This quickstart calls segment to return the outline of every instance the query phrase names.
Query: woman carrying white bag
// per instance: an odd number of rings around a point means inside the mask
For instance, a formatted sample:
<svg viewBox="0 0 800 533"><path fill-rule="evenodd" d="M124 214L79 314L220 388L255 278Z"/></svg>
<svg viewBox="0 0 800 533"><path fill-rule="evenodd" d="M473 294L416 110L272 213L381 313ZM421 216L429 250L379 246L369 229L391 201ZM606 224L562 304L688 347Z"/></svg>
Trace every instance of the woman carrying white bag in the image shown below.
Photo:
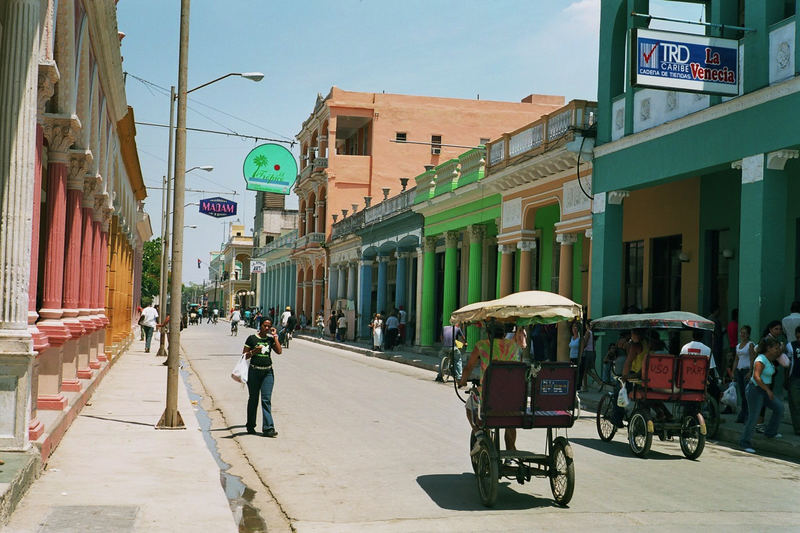
<svg viewBox="0 0 800 533"><path fill-rule="evenodd" d="M262 434L266 437L276 437L277 433L271 413L271 398L274 385L274 374L272 366L272 353L282 354L282 350L276 330L268 318L261 322L258 333L247 338L243 351L243 356L237 364L232 374L233 379L247 384L249 395L247 407L247 416L246 429L249 434L255 434L256 419L259 396L262 408Z"/></svg>

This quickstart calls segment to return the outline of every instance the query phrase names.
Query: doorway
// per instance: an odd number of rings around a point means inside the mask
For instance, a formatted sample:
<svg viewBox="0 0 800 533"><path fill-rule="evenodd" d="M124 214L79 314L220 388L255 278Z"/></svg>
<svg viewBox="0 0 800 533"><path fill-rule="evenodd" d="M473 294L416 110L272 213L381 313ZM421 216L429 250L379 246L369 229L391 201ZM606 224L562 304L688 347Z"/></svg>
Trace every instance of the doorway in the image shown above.
<svg viewBox="0 0 800 533"><path fill-rule="evenodd" d="M682 246L682 234L652 239L652 255L651 270L652 274L651 285L651 306L653 312L659 312L681 310L681 262L680 257Z"/></svg>

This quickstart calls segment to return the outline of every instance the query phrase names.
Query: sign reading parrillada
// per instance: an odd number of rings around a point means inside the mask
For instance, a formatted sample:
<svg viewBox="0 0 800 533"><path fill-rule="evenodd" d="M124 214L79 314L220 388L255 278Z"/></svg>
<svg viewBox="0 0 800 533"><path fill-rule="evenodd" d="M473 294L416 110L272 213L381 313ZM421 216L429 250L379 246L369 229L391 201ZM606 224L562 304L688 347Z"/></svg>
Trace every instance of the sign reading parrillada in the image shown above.
<svg viewBox="0 0 800 533"><path fill-rule="evenodd" d="M634 86L679 90L732 96L738 94L739 81L738 62L738 41L735 40L642 29L632 30L634 58L631 71L633 76L632 82Z"/></svg>
<svg viewBox="0 0 800 533"><path fill-rule="evenodd" d="M249 152L243 164L243 174L249 190L269 192L288 195L297 177L297 165L294 157L291 152L284 147L276 144L268 143L258 146Z"/></svg>

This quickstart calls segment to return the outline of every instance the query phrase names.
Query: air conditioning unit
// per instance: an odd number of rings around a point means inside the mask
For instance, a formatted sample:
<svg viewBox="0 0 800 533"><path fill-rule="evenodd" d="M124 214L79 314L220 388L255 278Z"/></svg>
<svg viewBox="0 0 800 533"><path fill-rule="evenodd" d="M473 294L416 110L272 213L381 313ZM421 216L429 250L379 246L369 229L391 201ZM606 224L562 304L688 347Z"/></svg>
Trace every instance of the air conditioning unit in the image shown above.
<svg viewBox="0 0 800 533"><path fill-rule="evenodd" d="M431 149L431 154L433 155L437 155L441 154L441 147L439 146L432 146Z"/></svg>

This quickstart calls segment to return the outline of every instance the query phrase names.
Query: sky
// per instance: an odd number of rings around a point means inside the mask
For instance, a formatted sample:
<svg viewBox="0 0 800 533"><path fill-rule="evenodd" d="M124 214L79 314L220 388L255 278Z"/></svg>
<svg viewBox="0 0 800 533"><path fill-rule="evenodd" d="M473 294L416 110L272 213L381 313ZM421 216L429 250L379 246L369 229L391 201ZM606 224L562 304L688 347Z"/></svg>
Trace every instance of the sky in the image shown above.
<svg viewBox="0 0 800 533"><path fill-rule="evenodd" d="M406 0L400 3L386 0L193 0L190 13L188 87L193 88L230 72L261 72L266 76L260 83L233 76L192 93L188 99L187 127L231 132L292 142L311 113L318 93L326 95L333 85L346 90L491 100L517 101L532 93L562 95L570 99L596 100L600 0ZM238 216L218 219L199 213L196 204L185 207L185 228L183 282L201 283L208 278L208 258L227 238L227 223L239 219L249 232L253 225L255 192L246 191L241 166L248 152L263 141L195 132L187 133L187 168L211 165L214 171L194 170L186 175L186 187L209 192L186 192L186 203L196 203L202 198L221 196L238 202ZM118 28L126 35L121 43L128 105L133 107L137 122L169 124L169 87L177 83L180 0L121 0L117 5ZM168 129L139 124L136 137L145 184L150 187L145 205L156 237L161 235L162 177L167 174ZM650 13L698 20L701 9L697 6L653 0ZM297 197L287 197L287 208L297 208ZM298 156L297 144L290 148Z"/></svg>

